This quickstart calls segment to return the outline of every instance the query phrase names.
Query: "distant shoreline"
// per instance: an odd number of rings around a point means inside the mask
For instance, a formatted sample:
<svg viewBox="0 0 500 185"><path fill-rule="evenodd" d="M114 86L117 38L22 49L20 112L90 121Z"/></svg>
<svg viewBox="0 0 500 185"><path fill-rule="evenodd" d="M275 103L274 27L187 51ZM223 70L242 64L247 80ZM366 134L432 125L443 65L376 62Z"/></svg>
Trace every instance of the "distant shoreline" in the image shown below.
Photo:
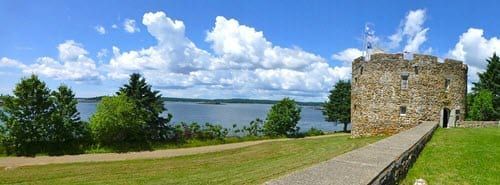
<svg viewBox="0 0 500 185"><path fill-rule="evenodd" d="M166 97L162 100L169 102L187 102L203 104L209 104L220 105L232 103L251 104L274 104L278 102L280 100L270 100L248 99L202 99L184 98L180 98ZM102 98L102 96L98 97L86 98L77 98L78 102L81 103L95 103L99 102ZM304 106L321 106L324 104L321 102L297 102L297 104Z"/></svg>

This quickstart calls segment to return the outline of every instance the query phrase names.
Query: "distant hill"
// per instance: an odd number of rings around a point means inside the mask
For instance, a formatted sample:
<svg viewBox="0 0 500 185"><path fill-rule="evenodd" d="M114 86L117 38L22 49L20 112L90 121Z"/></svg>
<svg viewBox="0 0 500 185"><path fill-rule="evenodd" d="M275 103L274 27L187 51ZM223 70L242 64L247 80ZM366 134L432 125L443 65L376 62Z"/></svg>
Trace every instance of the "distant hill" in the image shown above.
<svg viewBox="0 0 500 185"><path fill-rule="evenodd" d="M256 104L274 104L278 102L277 100L270 100L248 99L242 99L238 98L228 99L209 99L187 98L180 98L168 97L164 97L163 99L164 101L177 102L192 102L197 103L214 104L235 103ZM98 96L100 97L84 98L78 98L76 99L80 102L97 102L101 100L103 96ZM305 106L320 106L324 103L320 102L296 102L300 105Z"/></svg>

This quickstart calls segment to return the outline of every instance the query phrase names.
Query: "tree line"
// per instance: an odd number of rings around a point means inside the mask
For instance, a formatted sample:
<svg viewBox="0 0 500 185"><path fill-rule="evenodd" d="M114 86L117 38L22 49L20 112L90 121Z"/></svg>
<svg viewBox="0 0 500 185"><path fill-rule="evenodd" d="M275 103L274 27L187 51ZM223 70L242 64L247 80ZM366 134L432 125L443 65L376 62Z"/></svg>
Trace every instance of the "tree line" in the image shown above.
<svg viewBox="0 0 500 185"><path fill-rule="evenodd" d="M468 120L489 121L500 120L500 59L495 52L491 57L486 60L487 64L486 70L482 73L478 73L479 81L473 83L472 92L467 94L467 102L468 108L466 118Z"/></svg>
<svg viewBox="0 0 500 185"><path fill-rule="evenodd" d="M167 111L161 94L153 89L140 74L135 73L130 76L128 83L119 88L115 95L104 97L98 104L95 112L90 118L89 122L82 121L76 106L78 102L71 88L63 84L53 91L48 88L46 84L35 75L23 78L16 85L11 95L1 96L0 98L4 104L0 113L0 119L3 123L0 127L0 142L8 155L33 156L39 153L46 153L50 155L58 155L84 153L89 147L107 147L116 151L139 150L149 150L153 144L164 143L182 143L192 139L204 140L215 139L223 140L228 134L228 129L216 124L207 123L203 125L196 123L187 123L171 124L172 114L162 115ZM300 128L296 126L300 118L301 108L294 99L285 98L272 106L265 120L257 119L240 129L233 126L235 132L254 137L299 137L307 135L320 135L324 133L317 129L312 129L306 133L299 133Z"/></svg>

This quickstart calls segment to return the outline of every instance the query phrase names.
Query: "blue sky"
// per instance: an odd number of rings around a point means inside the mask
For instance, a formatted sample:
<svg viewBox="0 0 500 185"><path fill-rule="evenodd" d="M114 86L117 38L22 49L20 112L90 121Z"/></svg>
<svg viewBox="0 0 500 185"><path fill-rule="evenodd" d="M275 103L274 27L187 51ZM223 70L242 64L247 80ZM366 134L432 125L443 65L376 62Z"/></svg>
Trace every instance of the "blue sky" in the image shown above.
<svg viewBox="0 0 500 185"><path fill-rule="evenodd" d="M61 83L71 85L78 97L86 97L113 94L132 71L144 74L149 82L165 96L200 98L246 98L277 99L288 96L304 101L324 101L331 86L339 80L350 78L350 60L360 55L364 25L369 22L375 33L374 44L387 52L400 52L404 50L463 60L469 65L469 81L477 80L475 73L483 71L485 67L484 59L494 52L500 52L500 22L496 13L500 3L493 1L328 1L166 1L159 2L119 1L0 1L0 59L0 93L8 95L21 77L35 72L53 89Z"/></svg>

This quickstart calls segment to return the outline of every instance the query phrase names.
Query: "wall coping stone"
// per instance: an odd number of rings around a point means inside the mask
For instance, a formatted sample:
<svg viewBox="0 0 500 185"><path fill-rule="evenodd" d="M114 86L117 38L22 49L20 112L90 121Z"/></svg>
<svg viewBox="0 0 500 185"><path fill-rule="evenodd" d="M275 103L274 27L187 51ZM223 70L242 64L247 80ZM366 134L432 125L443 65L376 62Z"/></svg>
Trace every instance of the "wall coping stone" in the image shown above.
<svg viewBox="0 0 500 185"><path fill-rule="evenodd" d="M266 182L265 184L272 185L290 184L335 185L375 184L395 184L405 176L409 166L413 163L425 144L430 138L439 124L436 122L424 122L415 127L366 146L341 155L303 170L297 171L277 179Z"/></svg>
<svg viewBox="0 0 500 185"><path fill-rule="evenodd" d="M493 127L500 127L500 121L463 121L459 123L458 122L457 127L466 128L476 128Z"/></svg>

